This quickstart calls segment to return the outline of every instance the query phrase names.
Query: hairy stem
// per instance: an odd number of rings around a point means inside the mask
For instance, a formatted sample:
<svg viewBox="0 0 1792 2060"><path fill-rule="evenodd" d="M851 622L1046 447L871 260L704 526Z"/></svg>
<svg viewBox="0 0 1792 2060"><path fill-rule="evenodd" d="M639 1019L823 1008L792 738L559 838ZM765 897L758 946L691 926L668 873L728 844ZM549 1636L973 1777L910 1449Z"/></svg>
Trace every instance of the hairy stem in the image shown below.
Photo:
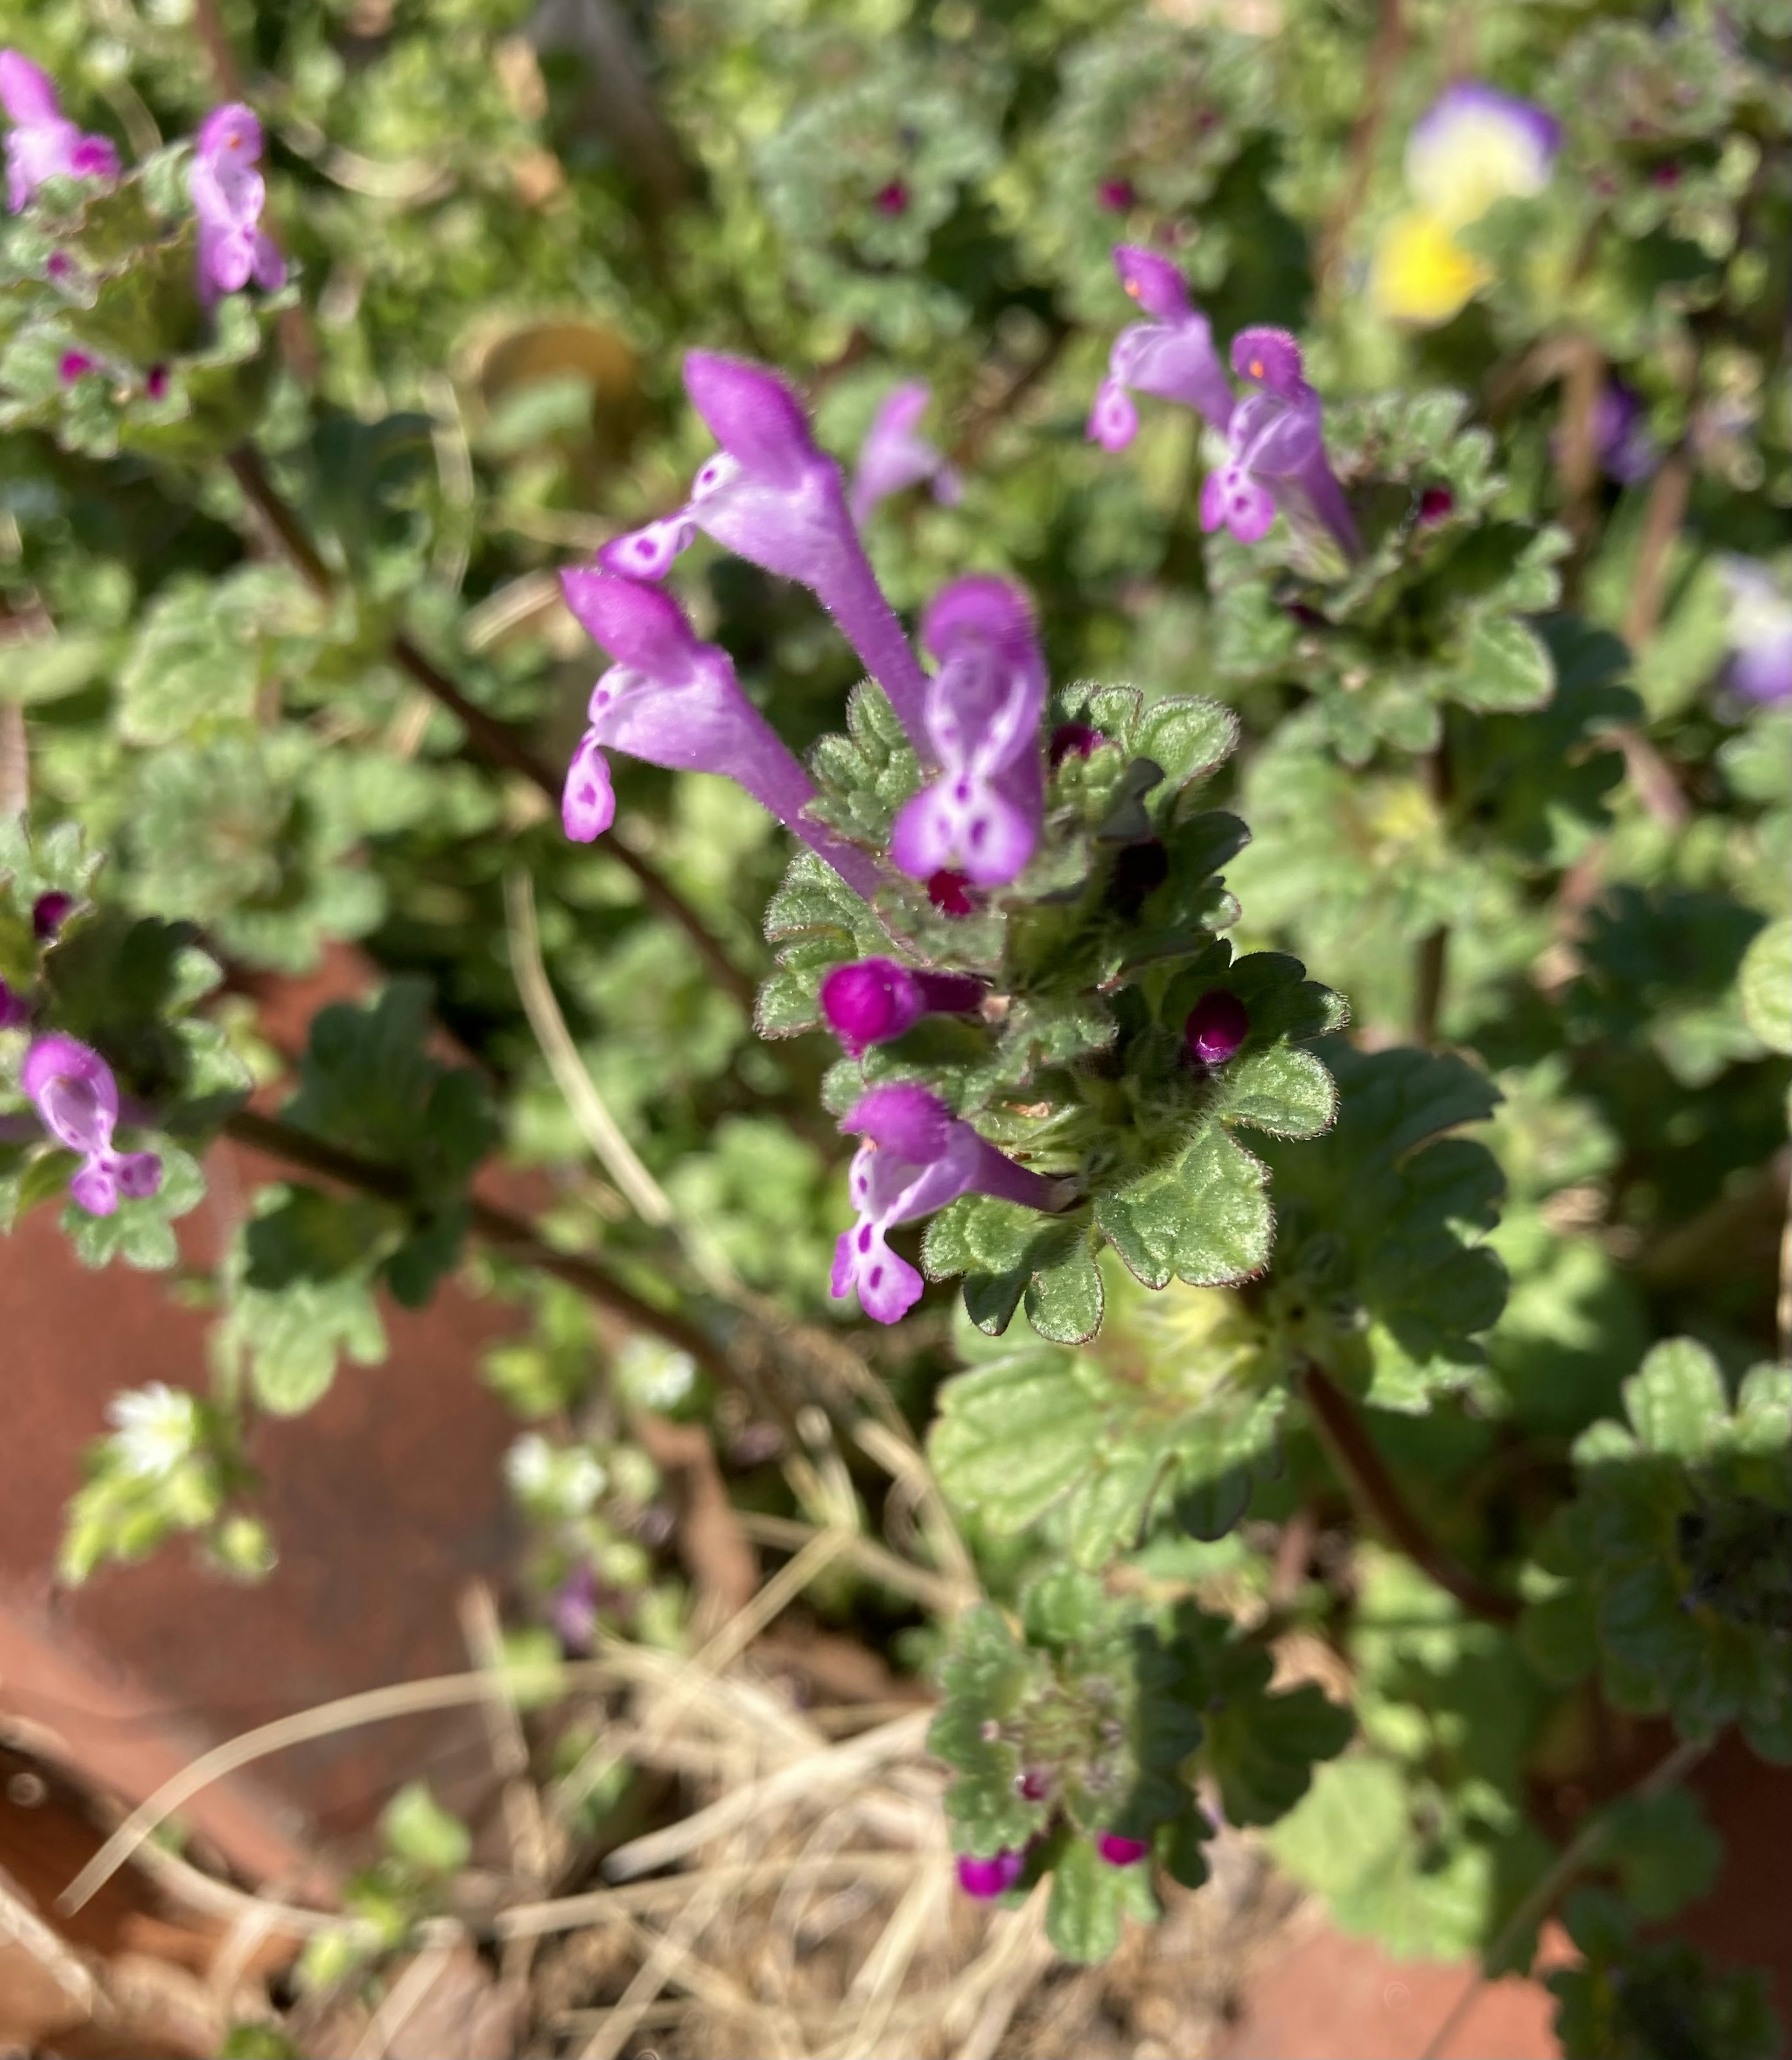
<svg viewBox="0 0 1792 2060"><path fill-rule="evenodd" d="M1348 1399L1318 1367L1308 1366L1303 1384L1320 1438L1347 1489L1379 1530L1435 1583L1473 1615L1502 1624L1515 1622L1521 1609L1517 1599L1491 1587L1462 1566L1431 1536L1411 1508Z"/></svg>
<svg viewBox="0 0 1792 2060"><path fill-rule="evenodd" d="M553 1248L526 1220L475 1197L468 1198L473 1232L492 1249L560 1280L629 1327L651 1333L688 1355L725 1387L740 1385L728 1357L714 1341L684 1318L645 1301L594 1258ZM247 1147L348 1188L401 1204L413 1200L410 1181L401 1171L373 1162L279 1120L245 1108L227 1119L225 1134Z"/></svg>
<svg viewBox="0 0 1792 2060"><path fill-rule="evenodd" d="M515 773L535 787L558 809L562 779L510 727L479 708L407 635L398 633L389 646L390 660L432 699L459 721L475 753L489 765ZM634 876L649 905L684 932L719 984L750 1012L755 1000L754 982L736 966L700 916L652 864L613 834L601 848ZM294 511L275 489L257 451L245 445L229 454L227 462L239 487L309 585L326 599L336 591L337 581Z"/></svg>

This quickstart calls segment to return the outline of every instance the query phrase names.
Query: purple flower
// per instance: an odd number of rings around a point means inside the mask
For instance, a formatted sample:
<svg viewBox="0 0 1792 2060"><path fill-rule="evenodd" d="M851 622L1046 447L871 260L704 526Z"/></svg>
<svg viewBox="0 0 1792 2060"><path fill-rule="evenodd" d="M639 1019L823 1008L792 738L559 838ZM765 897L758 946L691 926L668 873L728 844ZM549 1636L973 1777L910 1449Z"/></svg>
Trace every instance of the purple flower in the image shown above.
<svg viewBox="0 0 1792 2060"><path fill-rule="evenodd" d="M1410 131L1404 158L1407 188L1431 218L1451 231L1477 220L1501 198L1535 197L1547 186L1560 140L1560 126L1540 107L1478 82L1467 81L1448 87Z"/></svg>
<svg viewBox="0 0 1792 2060"><path fill-rule="evenodd" d="M1026 598L1012 584L990 576L973 576L952 583L936 597L922 621L923 641L940 665L928 684L923 717L928 753L942 768L938 776L903 805L892 827L890 853L900 870L920 880L952 868L979 888L1004 884L1019 876L1032 854L1044 812L1043 773L1037 733L1048 684Z"/></svg>
<svg viewBox="0 0 1792 2060"><path fill-rule="evenodd" d="M82 1164L69 1184L74 1201L94 1216L109 1216L115 1211L121 1196L134 1200L154 1195L161 1185L162 1164L158 1156L150 1152L118 1153L113 1149L113 1136L119 1116L118 1093L112 1071L98 1052L66 1036L54 1035L37 1040L27 1052L20 1080L46 1129L58 1144L82 1156Z"/></svg>
<svg viewBox="0 0 1792 2060"><path fill-rule="evenodd" d="M1204 316L1191 306L1182 273L1168 260L1137 246L1122 245L1114 249L1115 262L1124 289L1155 319L1123 329L1112 345L1107 375L1098 389L1088 424L1088 436L1111 452L1128 445L1138 431L1138 416L1129 393L1146 393L1191 407L1223 432L1233 413L1234 397Z"/></svg>
<svg viewBox="0 0 1792 2060"><path fill-rule="evenodd" d="M1235 1055L1249 1032L1250 1021L1247 1008L1236 996L1223 989L1212 989L1200 997L1186 1018L1183 1032L1184 1048L1191 1059L1206 1066L1226 1063Z"/></svg>
<svg viewBox="0 0 1792 2060"><path fill-rule="evenodd" d="M1437 486L1424 489L1421 494L1417 513L1417 522L1420 527L1430 526L1447 518L1453 513L1455 503L1453 491L1447 487Z"/></svg>
<svg viewBox="0 0 1792 2060"><path fill-rule="evenodd" d="M918 1272L888 1249L886 1235L894 1227L929 1216L966 1192L978 1192L1049 1212L1063 1204L1067 1185L1021 1167L984 1140L968 1123L953 1117L944 1103L919 1084L897 1083L875 1088L861 1098L840 1124L841 1131L864 1137L850 1169L849 1186L859 1220L837 1241L831 1291L839 1299L856 1288L864 1314L883 1324L897 1322L921 1295L924 1283Z"/></svg>
<svg viewBox="0 0 1792 2060"><path fill-rule="evenodd" d="M1020 1878L1025 1865L1023 1854L1006 1848L990 1856L960 1855L956 1862L958 1882L963 1892L977 1900L992 1900L1008 1892Z"/></svg>
<svg viewBox="0 0 1792 2060"><path fill-rule="evenodd" d="M986 990L984 982L966 975L908 968L887 958L874 957L834 968L821 981L819 998L823 1016L850 1056L860 1058L868 1047L900 1038L927 1013L970 1013L978 1009Z"/></svg>
<svg viewBox="0 0 1792 2060"><path fill-rule="evenodd" d="M31 920L34 939L42 943L54 939L78 904L76 896L62 890L49 890L36 897L33 905Z"/></svg>
<svg viewBox="0 0 1792 2060"><path fill-rule="evenodd" d="M909 190L903 181L897 179L890 182L878 190L872 198L872 205L881 214L892 217L900 217L907 212L911 202Z"/></svg>
<svg viewBox="0 0 1792 2060"><path fill-rule="evenodd" d="M1101 1834L1098 1841L1098 1851L1104 1862L1116 1867L1132 1866L1144 1858L1150 1850L1148 1842L1109 1832Z"/></svg>
<svg viewBox="0 0 1792 2060"><path fill-rule="evenodd" d="M14 126L6 140L9 207L15 214L27 206L44 181L51 177L116 178L121 168L115 146L104 137L85 133L62 114L54 85L42 70L10 49L0 50L0 102Z"/></svg>
<svg viewBox="0 0 1792 2060"><path fill-rule="evenodd" d="M1049 764L1055 769L1072 755L1086 760L1107 741L1101 731L1083 723L1072 721L1059 725L1052 733L1048 754Z"/></svg>
<svg viewBox="0 0 1792 2060"><path fill-rule="evenodd" d="M962 482L942 453L918 432L917 425L931 399L931 389L924 382L915 381L897 386L881 405L862 445L851 489L849 505L853 521L862 528L872 509L881 501L922 481L931 481L934 498L944 505L956 505L962 495Z"/></svg>
<svg viewBox="0 0 1792 2060"><path fill-rule="evenodd" d="M555 1590L549 1605L549 1620L566 1657L580 1658L589 1655L595 1640L598 1615L598 1588L595 1572L589 1561L581 1561Z"/></svg>
<svg viewBox="0 0 1792 2060"><path fill-rule="evenodd" d="M588 705L589 726L571 762L563 792L563 822L570 839L589 843L611 825L616 805L604 749L609 747L668 769L715 772L732 779L820 855L868 900L879 884L877 868L867 856L804 814L816 788L800 763L742 692L727 653L699 639L675 601L657 589L600 569L563 571L561 579L569 605L588 632L617 662L597 680Z"/></svg>
<svg viewBox="0 0 1792 2060"><path fill-rule="evenodd" d="M3 978L0 978L0 1032L23 1028L30 1021L30 1005L26 998L14 991Z"/></svg>
<svg viewBox="0 0 1792 2060"><path fill-rule="evenodd" d="M262 154L263 141L260 122L248 107L233 102L214 110L200 129L188 183L198 220L198 278L201 297L209 305L220 296L242 290L252 280L265 291L275 291L285 282L286 269L283 258L260 223L265 201L265 182L254 167Z"/></svg>
<svg viewBox="0 0 1792 2060"><path fill-rule="evenodd" d="M783 381L767 368L717 354L692 351L684 360L684 383L692 405L723 448L699 470L684 509L610 542L598 554L605 569L637 581L658 582L700 529L730 551L815 591L885 692L912 738L922 737L925 677L868 561L849 510L838 465L815 445L802 406Z"/></svg>
<svg viewBox="0 0 1792 2060"><path fill-rule="evenodd" d="M969 890L970 884L964 874L948 868L941 868L928 876L925 884L931 904L941 913L954 920L968 916L976 912L977 903Z"/></svg>
<svg viewBox="0 0 1792 2060"><path fill-rule="evenodd" d="M1255 543L1267 533L1278 510L1317 517L1349 557L1359 550L1357 532L1341 488L1331 470L1323 444L1322 402L1304 377L1299 345L1287 333L1269 327L1242 331L1231 346L1233 369L1252 389L1239 403L1228 425L1228 457L1204 482L1200 504L1201 527L1210 533L1224 525L1241 543Z"/></svg>
<svg viewBox="0 0 1792 2060"><path fill-rule="evenodd" d="M1792 601L1782 582L1766 564L1738 556L1728 556L1718 561L1730 590L1729 629L1731 657L1728 676L1731 685L1749 698L1765 704L1792 700Z"/></svg>
<svg viewBox="0 0 1792 2060"><path fill-rule="evenodd" d="M85 374L95 369L95 361L86 353L78 350L70 350L62 354L58 365L58 376L63 385L72 385Z"/></svg>
<svg viewBox="0 0 1792 2060"><path fill-rule="evenodd" d="M1660 468L1661 450L1647 427L1645 407L1640 395L1621 381L1611 381L1602 388L1594 415L1594 433L1598 462L1608 477L1622 486L1635 485L1650 477Z"/></svg>
<svg viewBox="0 0 1792 2060"><path fill-rule="evenodd" d="M168 389L169 375L166 365L158 364L150 367L145 376L144 389L146 398L152 401L158 401L165 397Z"/></svg>
<svg viewBox="0 0 1792 2060"><path fill-rule="evenodd" d="M1097 204L1106 211L1118 213L1127 212L1137 203L1137 194L1130 180L1122 177L1099 181L1096 189Z"/></svg>

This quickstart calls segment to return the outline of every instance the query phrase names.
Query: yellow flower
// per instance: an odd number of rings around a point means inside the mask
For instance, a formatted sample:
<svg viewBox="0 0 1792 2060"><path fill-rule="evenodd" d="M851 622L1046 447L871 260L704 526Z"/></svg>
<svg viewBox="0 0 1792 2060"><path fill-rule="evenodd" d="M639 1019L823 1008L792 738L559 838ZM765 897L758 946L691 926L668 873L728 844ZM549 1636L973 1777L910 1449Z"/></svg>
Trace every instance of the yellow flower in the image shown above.
<svg viewBox="0 0 1792 2060"><path fill-rule="evenodd" d="M1381 233L1372 258L1369 287L1371 302L1385 316L1427 326L1439 325L1455 315L1491 275L1485 265L1457 244L1444 222L1431 213L1415 210L1395 218Z"/></svg>

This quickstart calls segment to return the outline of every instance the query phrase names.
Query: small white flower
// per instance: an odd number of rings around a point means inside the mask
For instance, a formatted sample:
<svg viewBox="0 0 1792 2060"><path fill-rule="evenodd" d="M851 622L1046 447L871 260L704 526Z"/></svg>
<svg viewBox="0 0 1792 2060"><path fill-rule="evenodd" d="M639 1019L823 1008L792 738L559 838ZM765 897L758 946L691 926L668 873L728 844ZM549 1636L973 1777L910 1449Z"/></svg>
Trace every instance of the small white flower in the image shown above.
<svg viewBox="0 0 1792 2060"><path fill-rule="evenodd" d="M528 1433L516 1440L505 1455L503 1471L512 1491L521 1498L535 1499L547 1495L552 1485L554 1474L554 1452L545 1439L537 1433Z"/></svg>
<svg viewBox="0 0 1792 2060"><path fill-rule="evenodd" d="M696 1379L697 1367L691 1355L637 1332L628 1340L617 1357L616 1372L621 1390L637 1407L664 1412L686 1399Z"/></svg>
<svg viewBox="0 0 1792 2060"><path fill-rule="evenodd" d="M111 1443L126 1473L146 1479L162 1478L174 1472L190 1455L198 1435L198 1404L193 1394L156 1382L140 1390L122 1391L114 1398L106 1411L115 1430Z"/></svg>

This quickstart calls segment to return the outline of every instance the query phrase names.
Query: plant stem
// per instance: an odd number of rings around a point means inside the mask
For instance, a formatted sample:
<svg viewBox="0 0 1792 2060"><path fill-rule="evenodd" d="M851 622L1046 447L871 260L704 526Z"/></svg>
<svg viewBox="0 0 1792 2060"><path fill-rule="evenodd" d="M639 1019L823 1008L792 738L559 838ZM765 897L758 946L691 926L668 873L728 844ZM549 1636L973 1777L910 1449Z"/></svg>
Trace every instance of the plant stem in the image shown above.
<svg viewBox="0 0 1792 2060"><path fill-rule="evenodd" d="M561 1280L629 1327L652 1333L692 1357L725 1387L740 1385L734 1368L720 1347L684 1318L645 1301L594 1258L555 1249L524 1219L473 1196L469 1198L471 1224L474 1233L494 1250ZM225 1134L249 1148L353 1189L401 1204L413 1200L411 1183L401 1171L362 1159L358 1155L277 1119L245 1108L226 1119Z"/></svg>
<svg viewBox="0 0 1792 2060"><path fill-rule="evenodd" d="M1482 1968L1499 1970L1507 1955L1528 1929L1543 1918L1569 1880L1594 1858L1608 1833L1615 1805L1608 1805L1590 1818L1515 1910L1482 1957ZM1682 1742L1620 1800L1649 1800L1676 1786L1710 1750L1710 1741L1687 1740ZM1419 2060L1437 2060L1462 2023L1473 2001L1489 1977L1484 1970L1473 1974L1451 2011L1425 2047Z"/></svg>
<svg viewBox="0 0 1792 2060"><path fill-rule="evenodd" d="M1499 1623L1512 1623L1521 1612L1519 1600L1488 1585L1456 1562L1429 1533L1411 1510L1348 1399L1319 1367L1309 1365L1304 1375L1304 1390L1323 1443L1347 1489L1379 1528L1430 1578L1473 1615Z"/></svg>
<svg viewBox="0 0 1792 2060"><path fill-rule="evenodd" d="M540 791L557 809L562 780L510 727L477 707L410 638L401 632L389 643L389 658L427 695L458 720L477 754L489 765L517 774ZM755 983L736 966L697 912L654 867L616 836L605 838L602 848L635 877L648 904L684 932L719 984L750 1013L755 1000ZM239 487L307 582L323 597L333 597L338 583L295 513L275 489L257 451L245 445L229 454L227 463Z"/></svg>
<svg viewBox="0 0 1792 2060"><path fill-rule="evenodd" d="M1427 1048L1435 1044L1447 976L1449 934L1447 924L1440 924L1419 940L1415 964L1412 1036L1415 1044ZM1441 825L1446 822L1454 790L1448 753L1447 732L1440 734L1437 745L1419 762L1427 788Z"/></svg>
<svg viewBox="0 0 1792 2060"><path fill-rule="evenodd" d="M1381 0L1378 25L1367 58L1366 91L1363 106L1350 141L1347 174L1343 188L1323 229L1315 274L1323 295L1331 296L1346 236L1364 200L1373 171L1376 151L1395 80L1405 53L1408 32L1403 0Z"/></svg>

